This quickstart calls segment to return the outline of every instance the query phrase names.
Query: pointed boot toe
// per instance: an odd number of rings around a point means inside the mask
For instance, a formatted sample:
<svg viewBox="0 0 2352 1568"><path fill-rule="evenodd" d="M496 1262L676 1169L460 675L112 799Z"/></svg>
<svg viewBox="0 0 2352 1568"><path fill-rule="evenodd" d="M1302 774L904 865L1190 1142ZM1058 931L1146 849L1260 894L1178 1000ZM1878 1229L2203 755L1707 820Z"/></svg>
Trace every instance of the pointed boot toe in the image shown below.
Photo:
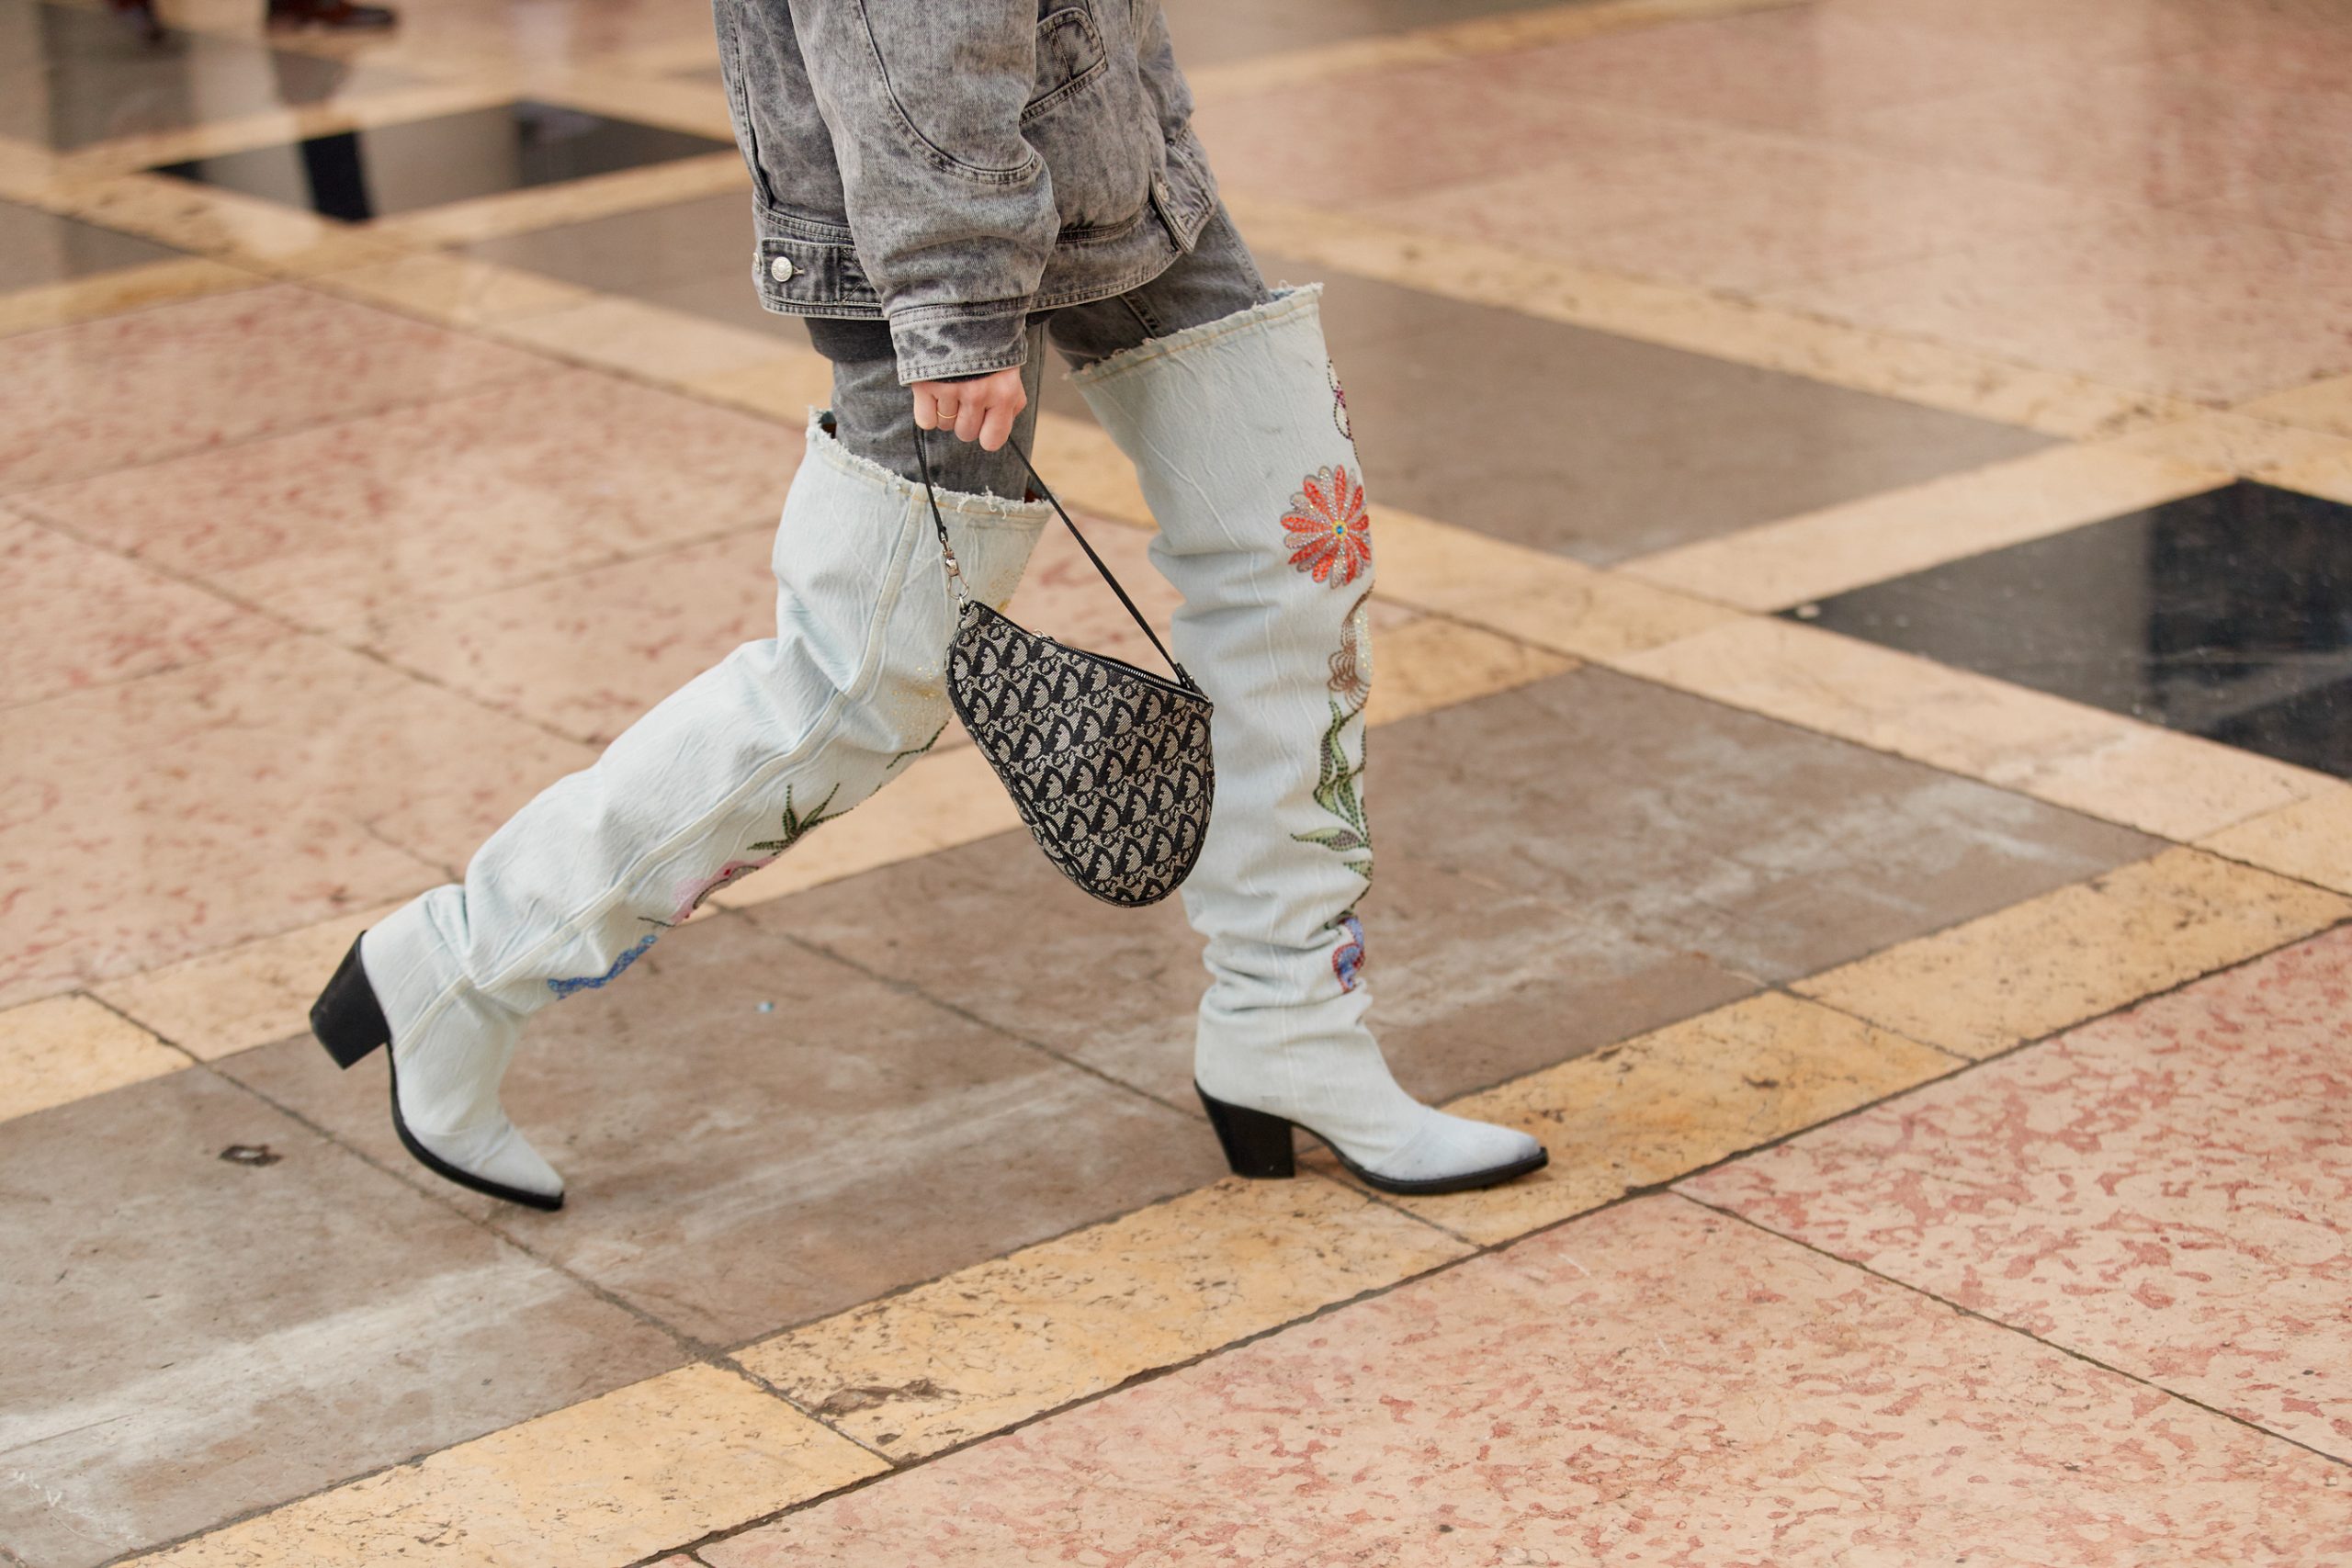
<svg viewBox="0 0 2352 1568"><path fill-rule="evenodd" d="M391 1118L401 1145L418 1162L443 1178L492 1197L543 1210L560 1209L564 1191L561 1178L502 1113L460 1133L423 1133L412 1127L403 1112L399 1088L400 1048L392 1043L390 1028L363 963L360 940L356 940L310 1011L312 1032L339 1066L349 1068L379 1046L389 1046ZM494 1070L503 1071L503 1056Z"/></svg>

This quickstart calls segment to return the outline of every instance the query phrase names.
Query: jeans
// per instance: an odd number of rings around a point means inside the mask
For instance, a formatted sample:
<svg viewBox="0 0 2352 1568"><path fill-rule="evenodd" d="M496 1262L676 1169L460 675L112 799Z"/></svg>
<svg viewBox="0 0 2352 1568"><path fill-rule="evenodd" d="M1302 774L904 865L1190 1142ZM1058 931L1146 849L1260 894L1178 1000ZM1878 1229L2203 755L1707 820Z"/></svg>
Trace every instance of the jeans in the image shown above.
<svg viewBox="0 0 2352 1568"><path fill-rule="evenodd" d="M1014 428L1012 441L1030 451L1042 392L1044 346L1048 340L1073 369L1080 369L1150 339L1228 317L1268 299L1268 289L1250 254L1222 207L1204 228L1195 247L1143 287L1100 301L1036 313L1028 321L1028 355L1022 370L1029 401ZM899 382L889 327L881 321L811 319L807 323L812 343L834 366L833 406L840 438L848 450L910 479L917 479L911 394ZM1020 499L1026 491L1025 470L1009 446L991 453L944 433L932 433L928 451L935 481L944 489Z"/></svg>

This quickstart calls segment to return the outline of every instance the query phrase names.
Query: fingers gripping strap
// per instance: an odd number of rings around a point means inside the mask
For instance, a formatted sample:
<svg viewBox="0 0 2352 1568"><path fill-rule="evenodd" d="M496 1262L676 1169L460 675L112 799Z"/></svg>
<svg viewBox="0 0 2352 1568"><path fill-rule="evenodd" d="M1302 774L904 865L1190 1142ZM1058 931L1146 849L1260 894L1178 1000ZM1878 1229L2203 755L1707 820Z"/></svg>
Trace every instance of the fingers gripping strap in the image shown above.
<svg viewBox="0 0 2352 1568"><path fill-rule="evenodd" d="M1193 690L1198 689L1187 671L1175 660L1104 560L1098 554L1038 474L1026 453L1008 437L1008 443L1021 460L1038 493L1047 502L1135 622L1183 685ZM928 461L924 430L916 429L918 464L950 577L960 605L968 603L968 596L938 503Z"/></svg>

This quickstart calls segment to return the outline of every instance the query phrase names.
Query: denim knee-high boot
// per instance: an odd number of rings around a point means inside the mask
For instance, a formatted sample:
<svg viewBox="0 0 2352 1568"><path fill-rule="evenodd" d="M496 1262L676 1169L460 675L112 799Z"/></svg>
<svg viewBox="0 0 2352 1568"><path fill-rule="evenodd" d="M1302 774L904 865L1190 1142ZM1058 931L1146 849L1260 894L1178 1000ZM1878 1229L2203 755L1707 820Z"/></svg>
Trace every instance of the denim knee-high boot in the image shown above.
<svg viewBox="0 0 2352 1568"><path fill-rule="evenodd" d="M1396 1086L1366 1024L1365 935L1355 905L1371 885L1374 858L1363 789L1364 713L1372 668L1366 612L1374 560L1356 452L1320 325L1317 286L1092 363L1073 378L1102 424L1135 464L1159 530L1152 557L1185 599L1173 622L1174 650L1216 704L1216 800L1204 853L1183 891L1189 919L1206 939L1212 982L1198 1016L1195 1079L1238 1171L1289 1175L1291 1123L1316 1133L1365 1179L1395 1190L1427 1191L1488 1184L1542 1165L1544 1151L1527 1134L1430 1110Z"/></svg>
<svg viewBox="0 0 2352 1568"><path fill-rule="evenodd" d="M772 559L778 587L776 636L743 645L632 724L591 767L552 784L484 843L459 883L428 891L366 932L312 1014L322 1039L345 1066L389 1037L395 1077L395 1118L409 1150L440 1175L498 1196L549 1208L560 1201L561 1179L507 1122L498 1089L525 1017L561 997L610 982L715 890L773 861L808 830L862 801L932 744L950 719L942 668L954 613L922 488L843 449L820 419L811 419L807 451L782 513ZM1049 511L1046 506L944 491L939 497L969 592L997 605L1012 595Z"/></svg>

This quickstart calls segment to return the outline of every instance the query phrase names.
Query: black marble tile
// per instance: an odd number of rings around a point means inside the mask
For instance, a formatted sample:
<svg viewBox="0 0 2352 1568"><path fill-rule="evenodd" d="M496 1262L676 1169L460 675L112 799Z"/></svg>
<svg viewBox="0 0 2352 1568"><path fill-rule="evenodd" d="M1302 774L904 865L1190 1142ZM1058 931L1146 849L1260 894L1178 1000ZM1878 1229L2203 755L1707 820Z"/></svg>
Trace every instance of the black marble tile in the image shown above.
<svg viewBox="0 0 2352 1568"><path fill-rule="evenodd" d="M412 85L413 75L367 63L267 48L257 42L169 29L151 43L99 8L0 0L0 135L65 152L119 137L173 130L277 107L322 104L346 93ZM263 0L253 0L254 28L258 38Z"/></svg>
<svg viewBox="0 0 2352 1568"><path fill-rule="evenodd" d="M1851 592L1789 613L1824 627L2338 775L2352 776L2352 506L2258 483L2243 482Z"/></svg>
<svg viewBox="0 0 2352 1568"><path fill-rule="evenodd" d="M169 165L155 172L307 209L340 220L357 221L530 187L550 185L733 148L731 142L560 107L526 101L424 119L334 134Z"/></svg>

